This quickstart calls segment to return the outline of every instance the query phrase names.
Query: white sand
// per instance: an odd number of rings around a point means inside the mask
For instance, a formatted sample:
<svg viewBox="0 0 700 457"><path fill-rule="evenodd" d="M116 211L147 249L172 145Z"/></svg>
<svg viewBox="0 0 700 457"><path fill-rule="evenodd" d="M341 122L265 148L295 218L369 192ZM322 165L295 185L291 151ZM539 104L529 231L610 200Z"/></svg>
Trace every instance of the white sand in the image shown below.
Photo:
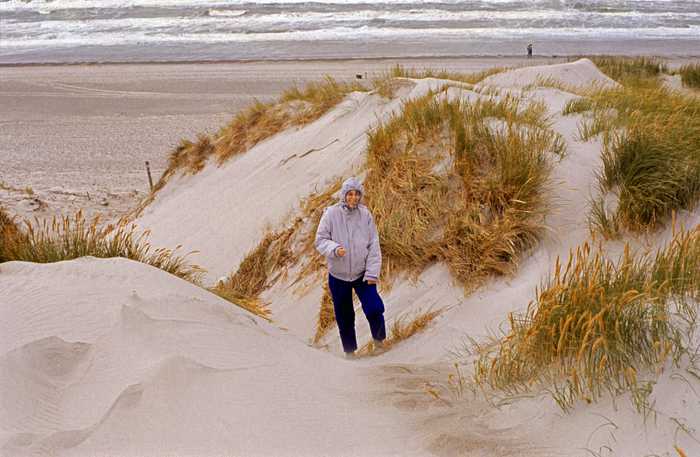
<svg viewBox="0 0 700 457"><path fill-rule="evenodd" d="M588 239L587 200L595 190L601 143L597 140L581 143L574 138L580 116L561 116L561 107L575 95L546 87L522 92L523 78L504 76L508 90L547 103L555 130L565 137L569 154L554 165L549 235L522 263L513 277L495 279L465 298L442 264L427 269L416 283L401 280L384 297L388 325L399 315L432 306L449 308L429 328L380 356L347 362L341 358L336 328L323 341L327 351L309 348L319 301L320 283L298 298L283 280L264 294L273 310L273 324L251 316L199 288L156 269L127 260L87 258L47 265L16 263L0 264L0 346L2 350L0 444L7 455L358 455L576 456L592 454L606 456L675 455L674 444L691 456L700 454L700 445L693 433L700 427L700 382L683 368L666 367L654 389L656 420L646 420L633 409L627 396L590 405L580 404L567 416L545 395L518 400L497 409L469 393L461 397L446 388L448 375L455 373L449 351L458 348L465 335L481 338L496 330L510 312L524 309L542 279L550 272L557 258ZM137 222L152 230L154 244L200 250L196 260L209 270L208 281L234 269L248 250L258 242L266 225L275 227L296 211L299 200L339 176L348 176L363 162L367 128L400 106L398 99L388 103L373 95L355 93L322 118L305 128L281 133L221 167L209 166L196 176L174 178ZM571 67L559 66L545 70L573 86L604 79L594 66L581 61ZM654 247L671 235L669 229L633 242L638 249ZM399 95L412 98L443 82L424 79ZM370 338L362 312L356 317L360 345ZM691 228L700 222L700 211L681 213L681 221ZM449 97L477 98L479 93L453 87L446 92ZM620 252L620 242L605 245L612 258ZM281 160L326 146L300 159Z"/></svg>

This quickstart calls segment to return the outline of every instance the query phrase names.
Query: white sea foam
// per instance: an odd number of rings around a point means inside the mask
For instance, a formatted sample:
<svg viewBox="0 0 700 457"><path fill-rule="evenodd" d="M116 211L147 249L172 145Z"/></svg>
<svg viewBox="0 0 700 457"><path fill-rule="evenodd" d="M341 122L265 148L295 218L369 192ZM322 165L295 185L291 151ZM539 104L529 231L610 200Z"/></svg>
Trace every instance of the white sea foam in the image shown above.
<svg viewBox="0 0 700 457"><path fill-rule="evenodd" d="M207 13L209 16L218 17L216 16L223 17L238 17L246 14L248 12L245 10L231 10L213 9L209 9Z"/></svg>
<svg viewBox="0 0 700 457"><path fill-rule="evenodd" d="M142 31L124 33L115 31L96 34L78 34L71 32L58 33L25 40L5 40L0 44L0 48L44 48L72 46L129 45L167 43L208 43L312 41L319 40L367 40L378 39L387 40L424 39L469 40L497 40L526 38L537 40L545 40L552 35L552 30L527 28L515 29L476 28L470 29L410 29L365 27L360 28L340 27L319 30L272 33L203 33L155 34ZM646 29L596 29L576 28L556 29L559 37L591 40L626 39L663 39L673 33L675 38L695 39L700 35L700 28L694 27L681 30L664 28Z"/></svg>

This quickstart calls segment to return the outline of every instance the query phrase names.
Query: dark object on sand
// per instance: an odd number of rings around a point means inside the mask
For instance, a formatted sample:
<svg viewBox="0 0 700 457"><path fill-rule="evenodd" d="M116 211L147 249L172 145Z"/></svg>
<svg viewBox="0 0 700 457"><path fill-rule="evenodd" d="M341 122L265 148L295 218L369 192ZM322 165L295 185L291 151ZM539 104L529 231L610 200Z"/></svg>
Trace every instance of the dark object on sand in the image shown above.
<svg viewBox="0 0 700 457"><path fill-rule="evenodd" d="M149 161L145 161L148 178L149 182L150 189L152 192L153 188L153 185L151 173L149 163Z"/></svg>
<svg viewBox="0 0 700 457"><path fill-rule="evenodd" d="M533 47L532 43L531 43L527 45L527 54L528 58L530 58L532 57Z"/></svg>
<svg viewBox="0 0 700 457"><path fill-rule="evenodd" d="M362 77L362 74L357 74L355 75L356 79L362 79L363 75Z"/></svg>

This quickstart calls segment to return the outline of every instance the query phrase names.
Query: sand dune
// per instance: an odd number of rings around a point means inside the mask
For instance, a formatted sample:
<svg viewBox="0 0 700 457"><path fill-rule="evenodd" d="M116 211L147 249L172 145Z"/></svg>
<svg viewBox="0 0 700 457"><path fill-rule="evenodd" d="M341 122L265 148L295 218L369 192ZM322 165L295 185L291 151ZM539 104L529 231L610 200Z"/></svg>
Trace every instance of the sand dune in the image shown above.
<svg viewBox="0 0 700 457"><path fill-rule="evenodd" d="M557 259L590 238L584 208L597 183L594 175L600 164L600 141L580 142L576 134L580 115L561 116L562 107L577 95L554 88L524 88L545 76L573 85L610 82L587 60L573 63L517 70L488 78L481 86L498 86L531 102L545 102L554 130L564 138L568 151L553 167L551 210L546 221L551 230L513 276L494 279L466 297L443 264L432 265L413 282L403 277L384 296L389 322L402 314L435 305L448 308L429 328L378 357L347 361L341 358L336 330L325 337L321 351L309 344L319 302L321 283L299 297L293 293L289 279L279 281L262 297L271 303L274 322L257 318L201 288L152 267L124 259L85 258L45 265L11 261L0 266L0 394L0 448L3 455L276 456L549 456L673 454L676 444L691 456L700 452L692 431L700 425L700 383L681 368L667 365L655 384L656 420L646 422L625 397L578 407L566 416L548 395L523 398L495 408L477 393L457 396L445 386L454 369L450 353L467 336L484 337L497 328L510 312L523 310ZM220 167L211 164L194 176L174 176L136 223L152 231L152 243L200 251L195 260L209 270L207 282L230 272L259 240L265 227L276 227L298 211L298 201L336 178L358 172L366 149L366 130L399 109L403 101L451 84L441 96L474 100L486 95L465 85L436 79L414 80L390 102L374 94L354 93L313 124L276 135ZM633 248L643 250L669 239L671 228L633 241ZM700 212L683 212L678 218L689 227L700 223ZM357 339L362 343L370 338L360 313ZM621 251L621 242L609 242L605 247L612 258Z"/></svg>

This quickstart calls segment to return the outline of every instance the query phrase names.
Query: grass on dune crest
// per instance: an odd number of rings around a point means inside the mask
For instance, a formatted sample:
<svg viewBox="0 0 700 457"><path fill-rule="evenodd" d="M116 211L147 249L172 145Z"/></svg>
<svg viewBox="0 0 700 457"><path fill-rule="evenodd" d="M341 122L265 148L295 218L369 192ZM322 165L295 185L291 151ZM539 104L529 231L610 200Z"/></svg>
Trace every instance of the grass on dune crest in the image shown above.
<svg viewBox="0 0 700 457"><path fill-rule="evenodd" d="M399 64L397 64L389 70L389 75L393 77L399 77L417 79L431 78L458 81L470 84L475 84L492 75L513 69L509 67L494 67L478 72L464 73L446 70L447 69L436 70L428 68L423 69L407 68Z"/></svg>
<svg viewBox="0 0 700 457"><path fill-rule="evenodd" d="M0 208L0 262L9 261L22 261L42 263L56 262L90 256L101 258L122 257L151 265L199 286L204 272L202 268L187 261L187 257L194 252L178 256L179 245L174 250L161 248L153 249L148 241L149 231L137 233L135 225L129 225L124 218L115 225L101 225L98 216L90 221L86 220L80 210L72 217L53 218L51 222L37 220L33 223L25 221L22 231L12 222ZM239 291L218 288L211 291L230 302L264 318L269 319L269 310L258 300L240 296ZM256 282L259 266L250 261L246 266L252 278L246 286L252 288L261 286Z"/></svg>
<svg viewBox="0 0 700 457"><path fill-rule="evenodd" d="M487 77L511 69L506 67L494 67L479 72L467 73L463 73L445 70L436 70L428 68L421 69L407 68L397 63L396 65L372 79L372 85L374 90L383 97L389 99L394 98L396 91L404 84L401 78L420 79L431 78L455 81L464 83L471 85L478 83Z"/></svg>
<svg viewBox="0 0 700 457"><path fill-rule="evenodd" d="M277 100L270 102L262 102L257 100L237 114L233 120L213 134L200 133L195 141L184 139L169 155L167 167L149 195L129 217L135 218L152 202L156 193L177 173L195 174L202 170L209 159L213 158L220 165L235 156L247 151L260 142L290 127L302 126L315 121L340 102L349 93L355 91L365 91L369 90L358 82L339 82L327 75L322 81L312 82L301 88L294 86L284 91Z"/></svg>
<svg viewBox="0 0 700 457"><path fill-rule="evenodd" d="M87 222L80 210L72 217L53 218L51 222L46 221L24 222L23 230L11 229L2 233L14 233L9 238L5 238L0 246L0 257L5 261L21 261L47 263L74 259L85 256L104 258L115 257L122 257L148 264L191 282L199 284L203 271L200 267L186 263L187 255L181 256L175 254L179 246L174 250L159 248L154 250L147 240L149 232L136 233L134 225L129 226L123 219L116 225L99 226L99 217Z"/></svg>
<svg viewBox="0 0 700 457"><path fill-rule="evenodd" d="M642 56L638 57L606 56L591 56L590 59L601 71L616 81L624 84L632 80L642 80L659 76L663 73L668 73L668 66L662 59L654 57L646 57Z"/></svg>
<svg viewBox="0 0 700 457"><path fill-rule="evenodd" d="M389 278L399 271L418 273L434 261L445 261L459 280L466 285L483 275L507 273L513 269L520 254L534 245L543 229L541 218L546 205L544 195L550 167L548 155L563 153L563 144L550 128L540 104L526 104L515 98L489 99L473 103L452 102L433 93L405 104L403 112L370 132L368 150L368 173L365 183L368 207L373 211L382 243L384 278Z"/></svg>
<svg viewBox="0 0 700 457"><path fill-rule="evenodd" d="M548 391L565 411L569 409L579 400L596 401L608 392L615 395L630 391L632 400L641 412L645 411L652 383L640 379L640 370L658 370L671 358L676 363L683 352L688 330L694 328L700 291L700 227L694 230L678 232L669 244L652 255L632 255L627 247L622 258L615 262L608 260L585 245L570 255L566 267L557 263L553 274L536 292L536 299L529 304L526 313L509 316L509 328L498 341L476 344L470 349L480 355L475 362L474 380L485 392L489 389L511 395L542 390Z"/></svg>
<svg viewBox="0 0 700 457"><path fill-rule="evenodd" d="M600 195L593 200L590 219L592 228L610 239L619 236L623 230L638 232L653 230L668 220L673 211L693 208L700 198L700 100L667 89L657 76L666 69L663 64L653 59L620 59L606 58L602 69L623 83L616 89L590 89L583 97L569 102L564 109L564 114L583 114L584 118L579 125L579 138L585 142L600 134L603 142L603 168L598 172ZM605 206L606 195L614 195L617 202L613 209Z"/></svg>
<svg viewBox="0 0 700 457"><path fill-rule="evenodd" d="M681 80L684 86L691 88L700 89L700 63L690 64L684 65L678 70L681 76Z"/></svg>

